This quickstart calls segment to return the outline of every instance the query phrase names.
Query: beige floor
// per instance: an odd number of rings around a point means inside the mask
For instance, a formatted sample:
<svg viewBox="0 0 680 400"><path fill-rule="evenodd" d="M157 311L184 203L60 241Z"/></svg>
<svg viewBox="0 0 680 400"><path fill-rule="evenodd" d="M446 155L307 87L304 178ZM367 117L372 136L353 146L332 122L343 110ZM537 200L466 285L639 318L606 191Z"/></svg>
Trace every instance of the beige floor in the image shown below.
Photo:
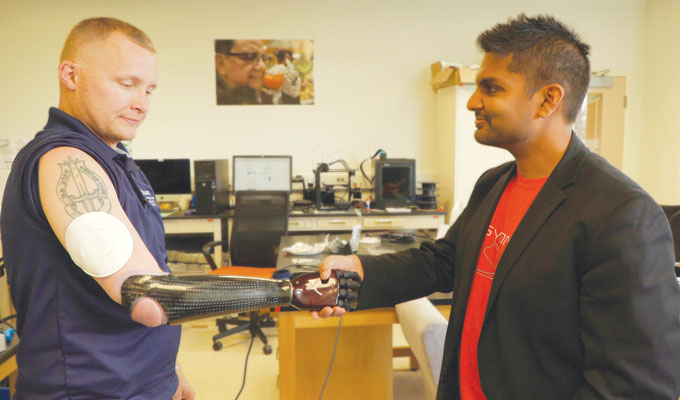
<svg viewBox="0 0 680 400"><path fill-rule="evenodd" d="M185 374L197 392L197 400L234 400L242 383L245 358L251 338L247 333L237 334L222 340L223 348L219 351L212 350L212 337L217 331L213 318L184 324L182 328L182 339L178 356L178 360ZM260 341L256 339L250 354L245 387L238 400L274 400L279 398L278 381L278 362L277 358L278 340L275 328L266 328L265 332L274 350L271 355L264 355ZM395 400L417 400L422 398L422 382L418 372L407 371L408 359L395 359ZM405 345L405 341L398 325L394 325L394 345Z"/></svg>

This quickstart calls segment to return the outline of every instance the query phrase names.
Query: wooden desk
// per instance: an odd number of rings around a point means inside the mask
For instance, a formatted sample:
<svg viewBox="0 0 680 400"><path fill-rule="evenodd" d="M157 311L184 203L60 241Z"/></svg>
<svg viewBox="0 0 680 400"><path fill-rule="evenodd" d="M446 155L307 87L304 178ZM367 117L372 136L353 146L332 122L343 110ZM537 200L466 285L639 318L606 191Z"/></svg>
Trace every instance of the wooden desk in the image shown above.
<svg viewBox="0 0 680 400"><path fill-rule="evenodd" d="M365 399L378 400L393 400L393 363L392 324L399 323L394 308L380 308L353 312L344 314L334 363L323 398L329 400ZM339 318L312 319L308 312L302 311L279 312L278 318L279 348L280 400L313 400L318 399L331 359ZM442 314L448 317L451 306L436 306Z"/></svg>
<svg viewBox="0 0 680 400"><path fill-rule="evenodd" d="M178 234L176 235L200 233L212 233L214 241L219 241L228 238L228 225L227 221L230 217L230 211L226 211L220 214L214 215L187 215L186 217L182 211L179 211L163 218L166 235ZM215 251L214 260L222 260L222 246L218 246L213 250Z"/></svg>
<svg viewBox="0 0 680 400"><path fill-rule="evenodd" d="M393 307L350 312L344 315L334 363L324 394L324 400L370 399L375 400L393 400L393 388L392 360L393 356L392 325L399 322ZM278 314L280 394L280 400L313 400L318 399L331 359L339 318L333 318L313 320L306 311L283 311ZM359 245L359 253L369 254L369 248L396 251L418 246L425 240L420 238L411 243L396 243L384 242L376 246ZM280 248L288 247L297 241L308 243L322 242L325 235L285 236L281 241ZM282 268L292 263L292 258L301 258L280 252L276 268ZM322 254L305 258L321 259L328 254ZM450 305L439 310L448 315ZM350 235L339 235L347 240Z"/></svg>
<svg viewBox="0 0 680 400"><path fill-rule="evenodd" d="M366 399L379 400L393 400L392 359L392 324L398 322L393 308L383 308L349 313L344 314L335 360L323 399L328 400ZM333 318L313 320L306 311L280 312L278 322L279 348L280 400L299 400L318 399L331 359L339 318Z"/></svg>

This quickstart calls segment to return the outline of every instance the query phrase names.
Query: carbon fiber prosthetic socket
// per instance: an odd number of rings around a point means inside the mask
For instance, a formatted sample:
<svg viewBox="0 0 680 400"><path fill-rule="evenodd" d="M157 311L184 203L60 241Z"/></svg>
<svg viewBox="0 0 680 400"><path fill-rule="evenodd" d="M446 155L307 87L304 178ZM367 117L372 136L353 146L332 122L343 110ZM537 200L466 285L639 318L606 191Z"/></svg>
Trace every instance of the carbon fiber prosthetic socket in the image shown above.
<svg viewBox="0 0 680 400"><path fill-rule="evenodd" d="M236 313L291 304L293 293L291 282L287 280L281 280L228 276L205 275L201 276L147 275L135 275L126 279L121 288L121 299L124 306L131 311L137 300L143 297L148 297L153 299L161 305L165 312L169 323L177 324L195 319L231 313Z"/></svg>

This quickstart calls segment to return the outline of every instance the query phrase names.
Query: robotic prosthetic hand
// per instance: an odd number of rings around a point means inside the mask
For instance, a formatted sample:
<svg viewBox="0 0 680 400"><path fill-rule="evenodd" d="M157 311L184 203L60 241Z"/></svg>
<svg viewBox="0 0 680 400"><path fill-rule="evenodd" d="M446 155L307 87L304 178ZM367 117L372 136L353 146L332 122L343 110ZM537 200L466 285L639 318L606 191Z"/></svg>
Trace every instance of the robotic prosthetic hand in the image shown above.
<svg viewBox="0 0 680 400"><path fill-rule="evenodd" d="M320 310L327 306L339 306L352 311L357 305L360 277L356 272L333 270L329 279L323 282L318 273L308 273L297 276L290 280L282 280L212 275L196 276L152 275L132 275L123 282L121 289L121 303L132 312L141 299L150 299L159 305L164 312L168 323L177 324L195 319L232 313L236 313L278 306L292 306L301 310Z"/></svg>

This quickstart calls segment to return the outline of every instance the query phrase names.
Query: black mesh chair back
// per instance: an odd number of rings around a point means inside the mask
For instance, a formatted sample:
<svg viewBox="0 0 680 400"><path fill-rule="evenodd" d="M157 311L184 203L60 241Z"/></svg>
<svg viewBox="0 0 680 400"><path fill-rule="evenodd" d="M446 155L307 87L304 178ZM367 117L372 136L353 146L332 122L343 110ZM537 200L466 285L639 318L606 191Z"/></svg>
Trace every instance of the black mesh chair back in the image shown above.
<svg viewBox="0 0 680 400"><path fill-rule="evenodd" d="M231 265L242 266L267 267L275 267L280 238L288 234L289 193L285 191L237 191L234 216L230 245L230 251Z"/></svg>

